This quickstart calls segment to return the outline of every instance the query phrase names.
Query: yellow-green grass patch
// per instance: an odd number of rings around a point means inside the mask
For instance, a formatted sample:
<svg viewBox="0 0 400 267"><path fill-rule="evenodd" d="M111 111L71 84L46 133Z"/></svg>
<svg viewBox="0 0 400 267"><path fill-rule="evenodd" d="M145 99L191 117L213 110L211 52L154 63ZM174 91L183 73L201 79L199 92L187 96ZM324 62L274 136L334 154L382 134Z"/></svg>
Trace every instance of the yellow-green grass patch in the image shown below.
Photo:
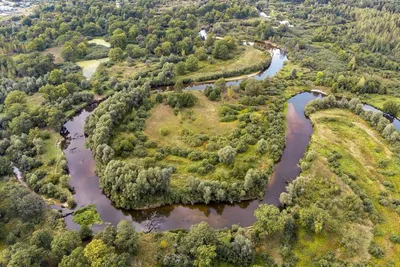
<svg viewBox="0 0 400 267"><path fill-rule="evenodd" d="M232 59L226 60L215 60L213 64L209 63L207 60L199 62L199 67L196 72L188 73L184 75L181 75L175 78L177 80L190 78L194 80L198 79L202 77L221 74L227 72L242 70L247 68L261 64L267 61L270 57L267 53L250 46L240 46L239 51Z"/></svg>
<svg viewBox="0 0 400 267"><path fill-rule="evenodd" d="M229 134L233 129L237 127L237 121L231 122L220 122L220 118L218 114L218 109L222 103L208 100L202 92L193 91L192 93L196 96L198 100L194 107L181 109L178 115L175 115L173 110L170 106L163 104L158 104L152 109L151 114L146 123L145 134L148 135L150 140L154 140L160 145L181 146L185 146L184 142L181 139L180 133L184 128L198 134L202 133L212 135L212 136ZM169 134L164 137L161 133L161 129L169 129Z"/></svg>
<svg viewBox="0 0 400 267"><path fill-rule="evenodd" d="M332 150L338 152L343 156L339 161L341 171L356 177L355 182L366 194L372 200L373 205L384 221L374 225L374 231L380 235L374 235L373 239L386 253L382 259L371 258L372 264L382 266L388 264L392 259L395 263L400 260L400 246L389 241L390 234L400 234L399 216L392 207L386 207L379 204L379 193L383 191L387 192L394 198L399 199L400 177L400 160L391 152L390 147L384 139L363 120L349 111L335 109L317 112L311 116L314 126L314 133L311 140L310 149L318 153L320 158L312 163L310 170L304 171L302 175L306 175L315 179L326 179L330 177L338 186L343 187L338 177L330 172L327 159ZM306 266L317 255L325 255L320 251L326 252L331 251L341 255L337 241L337 237L319 238L314 235L312 240L308 240L301 235L296 251L300 259L300 266ZM368 255L365 248L352 260L368 260ZM386 189L382 183L386 181L390 182L395 186L393 191ZM364 228L372 235L372 229L366 220ZM382 168L379 164L383 160L387 161L387 166ZM343 225L349 223L343 221Z"/></svg>

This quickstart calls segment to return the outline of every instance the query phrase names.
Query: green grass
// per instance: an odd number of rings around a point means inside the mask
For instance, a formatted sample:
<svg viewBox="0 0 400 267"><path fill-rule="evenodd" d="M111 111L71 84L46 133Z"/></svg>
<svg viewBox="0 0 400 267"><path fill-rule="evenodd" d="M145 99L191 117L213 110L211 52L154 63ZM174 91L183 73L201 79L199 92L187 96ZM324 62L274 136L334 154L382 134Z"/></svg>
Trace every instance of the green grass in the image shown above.
<svg viewBox="0 0 400 267"><path fill-rule="evenodd" d="M42 94L40 93L34 93L34 94L27 97L27 104L30 109L32 109L41 106L41 105L45 100Z"/></svg>
<svg viewBox="0 0 400 267"><path fill-rule="evenodd" d="M220 118L218 114L218 108L221 106L222 102L209 101L202 92L194 91L193 94L197 97L198 101L194 107L181 109L181 111L178 115L174 115L173 108L165 104L158 104L152 109L150 118L147 119L145 130L146 135L148 135L150 139L155 141L161 145L170 145L185 146L181 139L179 134L182 129L187 129L196 133L202 133L212 135L225 135L237 127L238 122L220 122ZM171 132L167 136L163 136L159 130L163 128L167 129ZM189 119L189 115L194 120Z"/></svg>
<svg viewBox="0 0 400 267"><path fill-rule="evenodd" d="M309 149L318 152L318 158L312 164L310 169L303 172L302 176L310 177L311 181L318 190L314 190L307 198L312 202L317 202L318 198L327 197L333 201L337 196L333 195L329 196L328 185L335 188L339 188L348 194L353 194L352 190L342 182L340 178L331 171L327 162L327 158L332 151L338 151L342 156L340 163L340 169L347 174L357 177L355 182L366 194L372 201L375 208L384 221L373 225L369 219L365 219L362 223L358 223L358 227L364 231L363 249L356 255L347 259L351 261L364 261L369 259L369 255L366 251L369 245L368 235L385 251L385 257L379 260L371 257L371 264L375 265L384 266L392 260L396 262L400 260L400 245L395 245L389 241L390 234L400 232L399 216L393 207L385 207L379 204L378 200L380 192L384 191L389 193L391 197L399 199L400 195L397 191L400 187L400 160L394 155L386 141L382 139L378 133L367 125L362 119L348 111L334 109L315 113L311 117L314 124L314 130ZM332 233L324 236L307 234L301 231L299 241L295 250L300 260L299 266L308 266L315 257L323 255L330 251L334 252L339 258L345 258L339 247L340 238L338 234ZM394 191L388 191L382 183L389 180L394 186ZM389 163L385 168L379 167L379 162L384 159ZM342 221L341 227L351 223L347 221ZM373 236L373 230L381 234ZM390 171L393 175L384 175Z"/></svg>
<svg viewBox="0 0 400 267"><path fill-rule="evenodd" d="M158 63L149 63L151 64L144 63L138 60L136 60L133 65L129 65L127 61L120 62L115 64L111 67L107 69L110 76L111 77L116 77L123 80L133 78L137 73L146 71L152 69L154 69Z"/></svg>
<svg viewBox="0 0 400 267"><path fill-rule="evenodd" d="M209 138L216 137L223 139L239 127L239 121L237 120L230 122L220 122L221 117L218 113L219 108L226 103L236 103L234 99L229 99L224 95L221 101L209 101L202 92L194 91L193 93L197 98L197 102L193 107L180 109L179 113L175 116L173 108L163 103L157 104L149 111L149 115L146 121L143 133L146 135L149 141L154 141L158 147L177 147L199 152L209 152L206 147L211 141L205 141L200 147L191 147L185 140L181 133L184 130L188 130L195 134L206 134ZM176 172L172 175L171 186L178 190L187 184L188 177L192 176L204 180L225 181L229 183L238 182L238 179L231 175L233 167L220 163L215 165L215 170L203 175L196 173L189 172L189 168L197 166L201 164L201 160L195 161L179 156L170 155L157 161L157 165L168 166L175 166ZM268 153L260 157L256 152L256 145L249 145L247 151L243 153L238 153L235 158L235 163L239 164L243 164L244 168L255 168L263 170L267 170L274 164ZM135 133L127 131L119 131L117 127L113 140L120 140L130 138L135 139ZM153 156L157 149L152 148L146 150L149 156ZM126 160L133 161L138 161L137 157L128 155ZM258 114L262 117L261 113L265 110L265 105L259 109L261 110L253 112ZM161 129L167 129L169 134L163 135ZM244 109L239 113L249 112L249 109ZM212 152L217 154L218 150Z"/></svg>

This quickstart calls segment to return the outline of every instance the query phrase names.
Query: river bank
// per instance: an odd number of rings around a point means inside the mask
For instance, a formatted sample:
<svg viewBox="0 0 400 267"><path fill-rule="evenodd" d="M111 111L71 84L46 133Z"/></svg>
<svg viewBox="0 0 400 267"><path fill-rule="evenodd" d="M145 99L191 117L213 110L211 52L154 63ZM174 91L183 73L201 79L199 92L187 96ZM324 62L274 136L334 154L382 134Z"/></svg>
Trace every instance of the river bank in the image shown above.
<svg viewBox="0 0 400 267"><path fill-rule="evenodd" d="M290 98L287 102L286 125L286 146L283 152L280 162L276 164L262 200L252 200L231 204L221 203L185 205L172 205L135 211L128 211L115 208L111 202L101 191L99 187L99 181L94 171L95 163L91 151L85 147L85 136L83 130L86 119L96 107L96 103L84 109L65 124L66 143L63 150L67 159L71 177L70 185L75 189L75 197L78 207L95 203L103 222L115 225L121 220L130 220L139 231L148 231L149 227L155 228L159 230L167 230L179 228L188 228L192 225L204 221L208 222L212 227L217 228L229 227L233 224L237 224L243 227L252 225L255 221L254 212L260 204L265 203L280 206L279 195L285 191L287 183L298 177L301 171L298 164L308 146L313 129L310 121L304 114L304 109L308 102L314 99L323 97L323 92L316 91L301 93ZM288 57L279 55L276 59L275 68L269 69L258 75L256 79L264 79L268 75L275 75L279 70ZM72 217L66 217L67 229L78 229L79 225L72 222ZM203 90L208 84L199 84L186 87L187 90ZM239 84L241 80L228 82L227 86ZM104 225L94 225L94 230L100 230Z"/></svg>

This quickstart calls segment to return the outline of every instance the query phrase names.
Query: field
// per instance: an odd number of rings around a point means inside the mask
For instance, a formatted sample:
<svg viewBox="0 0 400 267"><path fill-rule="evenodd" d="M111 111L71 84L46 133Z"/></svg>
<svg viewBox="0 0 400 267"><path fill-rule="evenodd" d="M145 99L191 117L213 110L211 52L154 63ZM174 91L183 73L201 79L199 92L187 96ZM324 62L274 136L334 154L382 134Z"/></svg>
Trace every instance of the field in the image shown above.
<svg viewBox="0 0 400 267"><path fill-rule="evenodd" d="M152 110L151 115L146 124L145 132L149 137L150 139L155 141L161 145L176 145L180 146L185 145L180 139L180 135L179 132L183 129L187 129L194 132L215 135L222 135L229 134L237 125L237 121L231 122L220 122L220 118L218 114L218 109L221 104L222 103L210 101L200 92L196 91L192 93L198 98L198 102L194 107L190 108L182 109L180 113L176 116L170 106L163 104L156 105L156 107ZM163 128L168 129L170 133L166 136L163 136L159 131Z"/></svg>
<svg viewBox="0 0 400 267"><path fill-rule="evenodd" d="M313 161L309 169L303 171L302 176L309 178L314 190L306 192L300 203L315 203L320 201L324 198L333 203L342 199L356 194L341 176L335 174L330 167L328 159L333 150L342 156L338 161L340 171L350 177L359 189L363 193L371 199L372 203L382 220L377 222L370 217L352 222L345 217L340 220L340 231L352 226L359 235L358 239L359 245L358 251L349 257L340 246L342 236L336 232L323 232L323 234L311 234L301 229L295 252L300 259L299 266L308 266L312 260L333 251L340 258L346 258L352 261L367 261L371 257L368 253L369 244L372 240L387 253L381 259L371 258L372 264L382 266L386 265L393 261L397 263L400 259L400 246L389 241L390 234L399 234L400 228L398 222L399 216L395 208L391 205L382 204L382 199L398 199L400 195L397 190L400 186L400 160L390 149L389 145L382 139L378 133L367 125L362 119L348 111L334 109L316 113L311 116L314 127L314 131L309 149L317 152L317 159ZM330 211L330 216L336 219L348 212L347 207L338 214L334 211Z"/></svg>
<svg viewBox="0 0 400 267"><path fill-rule="evenodd" d="M145 71L154 68L156 64L154 63L147 64L140 61L135 61L134 65L130 65L125 61L123 62L117 63L108 69L108 71L111 77L115 77L125 79L133 78L137 73Z"/></svg>
<svg viewBox="0 0 400 267"><path fill-rule="evenodd" d="M194 80L205 76L216 75L220 74L224 72L228 72L240 70L248 68L266 62L269 58L268 54L255 48L248 46L240 46L240 52L231 59L223 61L224 60L216 60L212 65L207 61L199 61L199 68L196 72L183 75L176 77L176 79L182 79L190 78Z"/></svg>
<svg viewBox="0 0 400 267"><path fill-rule="evenodd" d="M62 46L61 45L59 46L48 48L41 53L46 54L53 54L54 56L54 63L59 64L64 62L64 60L61 55Z"/></svg>

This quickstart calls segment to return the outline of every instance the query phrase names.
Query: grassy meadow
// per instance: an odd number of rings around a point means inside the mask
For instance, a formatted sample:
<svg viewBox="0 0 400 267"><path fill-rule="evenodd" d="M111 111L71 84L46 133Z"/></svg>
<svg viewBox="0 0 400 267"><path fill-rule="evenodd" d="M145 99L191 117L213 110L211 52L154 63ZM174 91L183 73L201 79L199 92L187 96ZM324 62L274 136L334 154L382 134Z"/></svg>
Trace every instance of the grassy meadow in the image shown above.
<svg viewBox="0 0 400 267"><path fill-rule="evenodd" d="M334 109L316 112L311 118L314 125L314 130L309 149L315 151L318 156L312 163L309 169L303 171L301 175L309 179L310 188L299 201L301 205L310 205L315 202L322 201L323 198L335 203L343 199L355 198L355 191L363 192L372 201L372 205L380 218L373 220L366 216L360 220L351 220L343 214L347 214L351 208L351 205L343 210L330 210L330 216L340 222L338 226L339 232L351 227L357 235L358 249L353 255L348 255L341 245L343 236L335 231L324 231L319 234L311 234L301 228L295 252L299 259L299 266L308 266L312 260L333 251L339 258L365 262L370 260L373 265L386 266L393 262L398 262L400 258L400 245L392 243L389 239L391 235L400 233L399 210L387 200L399 199L400 177L400 159L393 153L385 140L363 120L349 111ZM330 168L330 156L334 151L342 155L338 162L340 171L350 177L358 189L354 191L345 181ZM375 243L387 253L381 258L373 258L368 252L370 242Z"/></svg>

